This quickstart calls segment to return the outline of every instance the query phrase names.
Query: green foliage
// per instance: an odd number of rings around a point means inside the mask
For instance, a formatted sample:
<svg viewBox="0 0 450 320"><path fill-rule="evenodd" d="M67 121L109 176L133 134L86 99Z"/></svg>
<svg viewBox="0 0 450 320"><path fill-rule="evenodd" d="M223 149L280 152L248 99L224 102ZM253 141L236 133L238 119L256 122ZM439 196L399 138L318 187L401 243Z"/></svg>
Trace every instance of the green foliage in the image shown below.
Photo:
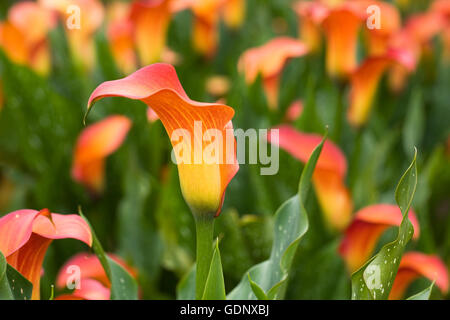
<svg viewBox="0 0 450 320"><path fill-rule="evenodd" d="M226 296L224 280L219 248L218 246L219 242L217 241L214 249L210 267L203 294L202 300L225 300Z"/></svg>
<svg viewBox="0 0 450 320"><path fill-rule="evenodd" d="M111 283L111 293L110 300L136 300L138 297L138 288L135 279L120 265L105 253L94 231L91 226L92 240L92 247L100 262L107 276ZM79 213L88 224L89 222L83 214L80 208Z"/></svg>
<svg viewBox="0 0 450 320"><path fill-rule="evenodd" d="M420 292L406 299L409 300L429 300L430 296L431 296L432 290L434 286L434 281L431 285Z"/></svg>
<svg viewBox="0 0 450 320"><path fill-rule="evenodd" d="M258 297L266 297L269 299L283 299L285 292L289 271L299 242L308 229L308 218L304 203L310 187L310 180L324 143L325 139L320 143L313 152L303 171L301 176L297 195L286 201L278 210L275 215L274 231L274 241L272 247L272 251L269 259L251 268L243 277L238 286L231 291L227 297L229 299L254 299Z"/></svg>
<svg viewBox="0 0 450 320"><path fill-rule="evenodd" d="M352 299L357 300L372 300L387 299L393 284L404 251L407 244L412 237L414 229L408 217L408 213L414 196L417 184L417 171L416 162L417 150L415 150L414 157L410 165L398 183L395 195L396 202L401 210L403 218L400 225L397 238L392 242L387 244L371 259L363 266L352 275Z"/></svg>
<svg viewBox="0 0 450 320"><path fill-rule="evenodd" d="M32 289L33 287L31 283L26 279L16 270L8 264L4 256L0 251L0 300L31 300Z"/></svg>

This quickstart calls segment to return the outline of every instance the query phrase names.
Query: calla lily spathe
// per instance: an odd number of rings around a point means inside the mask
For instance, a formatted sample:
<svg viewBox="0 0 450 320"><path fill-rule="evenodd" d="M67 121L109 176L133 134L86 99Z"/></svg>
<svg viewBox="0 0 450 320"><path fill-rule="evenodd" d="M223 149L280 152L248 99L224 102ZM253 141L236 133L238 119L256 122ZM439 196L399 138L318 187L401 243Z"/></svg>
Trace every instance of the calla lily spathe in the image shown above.
<svg viewBox="0 0 450 320"><path fill-rule="evenodd" d="M121 2L113 2L112 4L108 5L106 9L107 31L107 36L110 46L111 52L119 69L126 74L130 73L136 70L138 61L137 60L137 56L135 51L134 30L134 26L132 21L130 18L131 5L129 3Z"/></svg>
<svg viewBox="0 0 450 320"><path fill-rule="evenodd" d="M39 299L40 295L40 279L43 261L48 247L54 239L60 239L71 238L79 240L90 246L92 245L92 236L90 228L84 219L77 215L66 215L51 213L47 208L40 211L34 210L24 209L12 212L0 218L0 250L6 258L8 263L18 271L33 284L32 299Z"/></svg>
<svg viewBox="0 0 450 320"><path fill-rule="evenodd" d="M389 40L389 47L398 50L408 51L409 53L417 63L421 60L427 50L426 49L429 45L432 38L445 29L445 16L439 11L430 10L423 13L410 16L402 29L392 35ZM398 92L404 88L410 70L409 70L397 64L391 67L389 74L389 85L393 91Z"/></svg>
<svg viewBox="0 0 450 320"><path fill-rule="evenodd" d="M383 1L361 1L361 4L367 8L372 5L376 5L379 10L379 24L377 28L363 28L367 36L368 48L368 56L374 56L383 55L388 51L389 41L392 35L399 31L401 27L401 20L400 13L394 5Z"/></svg>
<svg viewBox="0 0 450 320"><path fill-rule="evenodd" d="M221 132L222 146L227 145L227 132L233 129L231 120L234 115L234 110L228 106L216 103L202 103L191 100L186 94L179 81L174 68L170 64L158 63L143 68L122 79L105 82L98 86L90 96L88 104L88 111L98 99L113 96L118 96L143 101L158 115L171 139L174 131L178 129L183 129L190 133L190 137L186 139L171 141L175 148L180 142L190 150L194 150L187 161L181 159L179 154L175 152L181 188L184 197L193 212L200 215L209 214L218 215L220 211L224 197L226 187L238 170L239 166L236 159L235 142L234 136L232 137L233 155L227 155L227 160L222 158L216 163L207 163L202 155L207 145L202 144L202 150L190 147L194 146L195 128L195 122L200 122L204 133L210 129L215 129Z"/></svg>
<svg viewBox="0 0 450 320"><path fill-rule="evenodd" d="M358 127L366 123L375 95L379 82L385 70L393 66L403 68L408 72L411 72L415 67L416 62L409 50L388 50L390 51L383 55L370 57L363 61L361 65L357 69L351 76L350 82L351 86L350 93L350 105L347 116L350 123L354 126Z"/></svg>
<svg viewBox="0 0 450 320"><path fill-rule="evenodd" d="M92 70L96 58L94 38L94 34L102 25L105 13L102 2L98 0L39 0L40 5L48 10L58 14L65 28L71 53L78 64L87 70ZM77 10L68 10L72 8Z"/></svg>
<svg viewBox="0 0 450 320"><path fill-rule="evenodd" d="M82 131L77 141L74 153L74 159L72 169L72 177L77 181L85 185L91 191L95 193L99 193L103 190L104 184L104 170L105 158L119 148L126 136L131 126L131 122L126 116L114 115L89 126Z"/></svg>
<svg viewBox="0 0 450 320"><path fill-rule="evenodd" d="M8 11L8 19L0 24L0 45L5 51L7 55L13 62L26 65L42 75L48 74L50 67L50 58L49 45L47 37L48 32L56 25L56 16L46 9L41 6L37 3L30 1L25 1L14 4Z"/></svg>
<svg viewBox="0 0 450 320"><path fill-rule="evenodd" d="M415 280L420 277L426 277L431 281L435 281L437 287L445 294L448 292L449 287L449 283L447 267L437 255L429 255L419 252L406 252L403 256L400 262L399 268L392 287L389 297L390 300L397 300L402 299L409 285Z"/></svg>
<svg viewBox="0 0 450 320"><path fill-rule="evenodd" d="M194 15L193 30L193 43L194 47L199 53L208 57L212 57L216 52L218 44L218 26L223 6L227 0L182 0L179 2L184 2L184 8L190 8Z"/></svg>
<svg viewBox="0 0 450 320"><path fill-rule="evenodd" d="M350 273L354 272L364 264L370 257L376 245L378 240L384 231L391 226L399 226L402 219L402 215L400 210L396 205L384 204L377 204L365 207L359 210L354 216L353 220L346 230L343 238L339 247L339 252L345 262ZM416 215L414 211L410 210L408 216L414 228L414 233L413 238L417 239L420 233L420 229Z"/></svg>
<svg viewBox="0 0 450 320"><path fill-rule="evenodd" d="M347 226L350 221L353 205L349 192L344 182L347 170L347 162L343 153L336 145L327 140L325 143L313 174L313 182L319 202L328 223L333 229L342 230ZM299 160L306 163L314 149L322 140L321 135L300 132L288 125L282 125L273 129L278 129L279 139L279 147L286 151ZM267 135L269 142L274 143L276 142L271 140L271 133Z"/></svg>
<svg viewBox="0 0 450 320"><path fill-rule="evenodd" d="M299 22L299 35L301 40L305 43L308 48L310 52L316 52L320 49L322 40L322 34L320 26L322 22L328 14L328 10L327 7L319 2L313 1L299 1L294 4L294 10L298 16Z"/></svg>
<svg viewBox="0 0 450 320"><path fill-rule="evenodd" d="M226 25L232 29L237 29L243 22L246 10L246 0L180 0L173 2L172 11L177 12L186 9L190 9L194 15L193 28L193 37L192 39L194 48L201 54L207 57L211 57L216 53L219 39L218 34L218 28L219 22L222 17Z"/></svg>
<svg viewBox="0 0 450 320"><path fill-rule="evenodd" d="M325 35L327 48L326 51L326 67L329 74L333 77L342 78L346 78L350 73L354 71L357 65L357 58L356 53L358 32L366 16L365 12L361 12L360 7L353 2L345 2L343 4L330 9L327 16L322 20L322 26Z"/></svg>
<svg viewBox="0 0 450 320"><path fill-rule="evenodd" d="M57 276L56 285L57 289L64 289L67 285L67 283L72 281L73 269L74 266L78 267L80 278L79 288L75 288L71 294L67 294L61 295L55 298L57 300L110 300L110 290L111 284L97 256L93 254L83 253L79 253L68 260L60 270ZM108 254L108 257L115 261L130 273L134 277L136 277L137 273L135 269L127 265L125 261L115 254Z"/></svg>
<svg viewBox="0 0 450 320"><path fill-rule="evenodd" d="M166 43L167 31L172 14L171 9L171 0L141 0L132 3L130 18L134 26L134 38L141 66L142 65L146 65L160 61L161 55Z"/></svg>
<svg viewBox="0 0 450 320"><path fill-rule="evenodd" d="M273 39L261 46L249 49L244 52L239 59L238 65L238 69L244 73L247 84L253 83L256 79L258 75L261 75L265 92L270 109L276 109L278 102L278 98L279 82L282 70L288 59L298 57L305 55L308 51L305 45L300 41L296 39L287 37L278 37Z"/></svg>
<svg viewBox="0 0 450 320"><path fill-rule="evenodd" d="M244 20L246 12L246 0L227 0L223 7L223 18L226 25L232 29L236 29L240 27Z"/></svg>

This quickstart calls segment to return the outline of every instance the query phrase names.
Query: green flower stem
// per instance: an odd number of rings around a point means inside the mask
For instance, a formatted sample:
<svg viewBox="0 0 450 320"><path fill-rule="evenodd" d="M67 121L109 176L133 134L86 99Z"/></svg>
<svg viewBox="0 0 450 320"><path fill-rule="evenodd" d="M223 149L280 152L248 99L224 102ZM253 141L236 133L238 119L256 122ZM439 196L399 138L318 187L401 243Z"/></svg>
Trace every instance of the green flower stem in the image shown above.
<svg viewBox="0 0 450 320"><path fill-rule="evenodd" d="M202 298L209 271L213 253L213 239L214 221L214 217L207 215L197 217L195 221L196 223L197 254L196 259L196 299L201 300Z"/></svg>

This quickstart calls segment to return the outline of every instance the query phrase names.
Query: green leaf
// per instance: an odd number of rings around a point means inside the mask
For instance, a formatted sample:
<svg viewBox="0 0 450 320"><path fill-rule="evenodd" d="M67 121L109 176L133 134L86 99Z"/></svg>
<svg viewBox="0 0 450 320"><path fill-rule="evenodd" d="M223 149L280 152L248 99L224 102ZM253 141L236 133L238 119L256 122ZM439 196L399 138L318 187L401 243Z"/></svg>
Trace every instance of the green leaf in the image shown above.
<svg viewBox="0 0 450 320"><path fill-rule="evenodd" d="M30 300L32 293L32 284L25 278L15 269L7 263L5 258L0 251L0 300Z"/></svg>
<svg viewBox="0 0 450 320"><path fill-rule="evenodd" d="M205 288L203 295L202 300L225 300L226 296L223 273L221 260L220 256L220 252L218 246L218 241L216 241L216 244L211 262L209 273L206 281Z"/></svg>
<svg viewBox="0 0 450 320"><path fill-rule="evenodd" d="M401 178L399 183L396 189L395 196L396 201L401 210L403 217L396 240L383 246L377 255L372 258L363 266L352 275L352 299L357 300L366 300L387 299L396 275L402 255L407 244L412 237L414 230L412 225L408 218L408 214L416 188L417 182L417 175L416 160L417 150L415 149L414 157L411 164Z"/></svg>
<svg viewBox="0 0 450 320"><path fill-rule="evenodd" d="M274 230L274 239L271 254L268 260L254 266L245 274L238 285L228 294L228 299L256 299L257 297L252 289L257 285L259 289L257 291L267 292L268 299L282 299L284 296L290 267L299 242L308 229L308 218L304 203L309 190L311 177L323 146L326 136L325 136L321 143L316 147L305 166L301 176L297 195L286 201L277 211L275 215ZM253 280L254 284L252 285L249 279Z"/></svg>
<svg viewBox="0 0 450 320"><path fill-rule="evenodd" d="M31 300L33 286L31 282L26 279L23 275L14 268L8 264L6 271L6 275L13 295L15 300Z"/></svg>
<svg viewBox="0 0 450 320"><path fill-rule="evenodd" d="M196 276L196 266L197 265L193 264L189 272L188 271L180 281L177 286L176 293L177 291L177 299L180 300L195 300L195 296Z"/></svg>
<svg viewBox="0 0 450 320"><path fill-rule="evenodd" d="M397 186L395 193L395 199L404 216L408 212L412 202L415 192L417 184L417 170L416 163L417 149L415 148L413 160L411 164L404 174L400 180L399 184Z"/></svg>
<svg viewBox="0 0 450 320"><path fill-rule="evenodd" d="M258 286L258 284L254 282L251 278L249 272L248 274L248 280L250 284L252 290L258 300L268 300L268 298L266 294L262 288Z"/></svg>
<svg viewBox="0 0 450 320"><path fill-rule="evenodd" d="M409 300L429 300L435 282L433 281L430 286L416 294L406 299Z"/></svg>
<svg viewBox="0 0 450 320"><path fill-rule="evenodd" d="M104 269L107 276L111 283L111 293L110 300L138 300L138 289L137 284L134 278L121 266L105 254L105 253L93 229L86 217L83 214L80 207L79 212L80 216L82 216L90 226L93 240L92 248L100 261Z"/></svg>
<svg viewBox="0 0 450 320"><path fill-rule="evenodd" d="M1 251L0 252L0 300L13 300L14 298L11 289L10 290L8 279L6 275L7 265L6 259L5 258Z"/></svg>

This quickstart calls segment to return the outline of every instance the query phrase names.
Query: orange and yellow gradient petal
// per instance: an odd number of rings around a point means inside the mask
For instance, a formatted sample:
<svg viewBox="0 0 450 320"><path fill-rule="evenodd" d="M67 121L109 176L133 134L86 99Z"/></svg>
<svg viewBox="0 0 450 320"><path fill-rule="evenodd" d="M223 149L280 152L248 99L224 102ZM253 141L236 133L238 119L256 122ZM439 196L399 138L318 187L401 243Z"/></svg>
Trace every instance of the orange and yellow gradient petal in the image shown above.
<svg viewBox="0 0 450 320"><path fill-rule="evenodd" d="M78 139L76 145L74 152L74 159L72 169L72 175L75 180L85 185L91 192L99 193L103 190L104 184L104 168L105 158L119 148L123 142L131 126L131 122L126 116L114 115L89 126L83 130Z"/></svg>
<svg viewBox="0 0 450 320"><path fill-rule="evenodd" d="M324 5L319 2L309 1L299 1L294 4L294 9L299 19L299 34L300 38L306 45L310 52L316 52L320 49L322 41L322 35L320 26L323 20L325 19L329 12L329 9Z"/></svg>
<svg viewBox="0 0 450 320"><path fill-rule="evenodd" d="M133 2L131 10L131 19L134 25L134 32L135 42L141 66L142 65L146 65L160 61L163 50L166 44L167 31L172 13L170 7L171 0L145 0Z"/></svg>
<svg viewBox="0 0 450 320"><path fill-rule="evenodd" d="M409 51L403 50L390 50L387 54L380 56L370 57L365 60L351 76L350 105L348 112L347 117L351 125L358 127L366 123L369 115L379 82L385 70L392 66L398 66L405 69L407 72L411 72L415 66L415 62L414 58Z"/></svg>
<svg viewBox="0 0 450 320"><path fill-rule="evenodd" d="M119 96L142 101L152 108L162 122L171 140L174 149L182 152L175 152L181 188L184 197L194 214L198 215L209 214L219 215L222 204L226 187L239 168L236 157L236 144L232 128L231 120L234 115L234 111L231 107L217 103L202 103L191 100L186 94L179 81L174 68L169 64L158 63L143 68L122 79L102 83L94 91L89 99L88 106L88 111L96 101L102 98L112 96ZM218 151L215 159L205 159L205 155L212 145L215 151L218 144ZM227 150L222 150L225 145Z"/></svg>
<svg viewBox="0 0 450 320"><path fill-rule="evenodd" d="M357 38L360 27L366 15L352 5L344 5L333 9L329 13L322 23L325 35L327 48L326 49L326 68L329 75L338 78L346 78L350 73L354 71L357 65Z"/></svg>
<svg viewBox="0 0 450 320"><path fill-rule="evenodd" d="M258 75L261 75L265 92L270 109L276 109L278 102L279 80L283 68L289 58L300 57L308 53L307 46L297 39L286 37L278 37L273 39L261 46L249 49L244 52L239 59L238 65L238 69L244 73L247 84L253 83L256 79Z"/></svg>

